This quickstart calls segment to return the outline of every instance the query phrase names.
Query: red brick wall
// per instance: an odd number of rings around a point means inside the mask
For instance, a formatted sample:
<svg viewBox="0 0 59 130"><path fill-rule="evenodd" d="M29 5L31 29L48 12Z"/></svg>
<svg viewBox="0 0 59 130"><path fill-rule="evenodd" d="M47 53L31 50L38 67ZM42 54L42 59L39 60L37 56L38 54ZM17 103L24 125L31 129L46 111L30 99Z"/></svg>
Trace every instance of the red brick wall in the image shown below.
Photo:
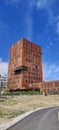
<svg viewBox="0 0 59 130"><path fill-rule="evenodd" d="M8 72L8 82L11 82L9 84L11 85L8 87L14 88L18 88L22 86L22 74L15 74L14 69L19 66L22 66L22 53L23 43L23 39L17 42L13 45L10 47L9 55L9 59Z"/></svg>
<svg viewBox="0 0 59 130"><path fill-rule="evenodd" d="M57 81L44 81L40 83L35 83L29 84L29 88L31 89L32 88L37 89L43 92L46 92L48 94L50 90L56 90L58 94L59 92L59 80L55 80Z"/></svg>
<svg viewBox="0 0 59 130"><path fill-rule="evenodd" d="M28 89L30 83L42 82L42 66L41 51L41 47L40 47L25 39L21 39L21 40L17 42L10 47L9 58L8 74L8 80L10 83L10 87L14 89L18 88L22 89L26 88L24 89ZM14 69L18 67L22 67L20 66L26 66L27 68L27 70L20 71L22 72L19 74L15 74Z"/></svg>

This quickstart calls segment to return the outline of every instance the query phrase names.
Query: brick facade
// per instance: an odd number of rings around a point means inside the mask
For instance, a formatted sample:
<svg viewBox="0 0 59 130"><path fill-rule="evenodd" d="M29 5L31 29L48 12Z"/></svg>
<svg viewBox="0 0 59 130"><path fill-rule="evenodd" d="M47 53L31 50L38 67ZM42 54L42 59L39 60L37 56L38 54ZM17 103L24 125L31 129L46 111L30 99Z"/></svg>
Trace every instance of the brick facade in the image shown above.
<svg viewBox="0 0 59 130"><path fill-rule="evenodd" d="M56 81L43 81L39 83L37 83L29 84L29 87L30 89L35 88L35 90L40 90L38 91L45 92L47 94L51 93L55 93L55 92L59 94L59 80L54 80Z"/></svg>
<svg viewBox="0 0 59 130"><path fill-rule="evenodd" d="M35 83L39 83L42 82L42 66L41 51L41 47L25 39L20 39L22 40L18 41L10 47L9 55L9 59L8 72L8 80L10 89L14 89L12 90L19 89L27 89L31 88L29 86L29 84Z"/></svg>
<svg viewBox="0 0 59 130"><path fill-rule="evenodd" d="M31 90L33 89L41 91L46 93L47 94L52 90L53 90L52 93L55 89L56 90L58 94L59 92L59 80L53 81L47 81L47 82L42 80L42 62L41 53L42 55L41 51L41 47L23 38L24 39L22 39L18 41L10 47L9 56L8 74L8 88L12 90L25 90L23 89L29 90L27 89Z"/></svg>

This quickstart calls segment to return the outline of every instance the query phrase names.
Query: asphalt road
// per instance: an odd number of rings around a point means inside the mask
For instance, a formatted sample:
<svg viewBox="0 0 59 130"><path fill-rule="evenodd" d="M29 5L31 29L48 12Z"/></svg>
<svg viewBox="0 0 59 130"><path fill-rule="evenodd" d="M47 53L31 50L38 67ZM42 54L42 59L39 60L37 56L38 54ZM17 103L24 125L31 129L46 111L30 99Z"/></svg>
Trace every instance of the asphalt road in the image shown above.
<svg viewBox="0 0 59 130"><path fill-rule="evenodd" d="M59 130L59 107L54 107L52 108L46 108L33 113L27 117L23 119L11 127L6 130Z"/></svg>

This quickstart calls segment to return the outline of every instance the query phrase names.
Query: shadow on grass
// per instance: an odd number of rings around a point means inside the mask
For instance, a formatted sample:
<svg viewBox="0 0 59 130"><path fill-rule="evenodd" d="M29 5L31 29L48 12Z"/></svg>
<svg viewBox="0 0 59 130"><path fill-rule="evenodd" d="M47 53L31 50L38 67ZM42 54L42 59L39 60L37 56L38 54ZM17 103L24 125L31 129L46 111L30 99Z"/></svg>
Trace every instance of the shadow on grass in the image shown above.
<svg viewBox="0 0 59 130"><path fill-rule="evenodd" d="M0 102L4 101L9 98L6 96L0 96Z"/></svg>

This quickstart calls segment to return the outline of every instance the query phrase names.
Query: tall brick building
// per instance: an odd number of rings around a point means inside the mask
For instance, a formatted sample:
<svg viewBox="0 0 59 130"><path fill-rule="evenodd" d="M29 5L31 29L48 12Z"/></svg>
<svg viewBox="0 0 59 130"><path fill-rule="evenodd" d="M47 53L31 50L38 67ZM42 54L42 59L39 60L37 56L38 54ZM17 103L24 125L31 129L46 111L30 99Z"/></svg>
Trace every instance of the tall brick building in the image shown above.
<svg viewBox="0 0 59 130"><path fill-rule="evenodd" d="M41 47L23 38L24 39L22 39L18 41L10 47L9 55L9 59L8 74L8 80L10 89L16 90L17 89L29 89L29 84L34 83L38 83L42 82L42 66L41 51Z"/></svg>

